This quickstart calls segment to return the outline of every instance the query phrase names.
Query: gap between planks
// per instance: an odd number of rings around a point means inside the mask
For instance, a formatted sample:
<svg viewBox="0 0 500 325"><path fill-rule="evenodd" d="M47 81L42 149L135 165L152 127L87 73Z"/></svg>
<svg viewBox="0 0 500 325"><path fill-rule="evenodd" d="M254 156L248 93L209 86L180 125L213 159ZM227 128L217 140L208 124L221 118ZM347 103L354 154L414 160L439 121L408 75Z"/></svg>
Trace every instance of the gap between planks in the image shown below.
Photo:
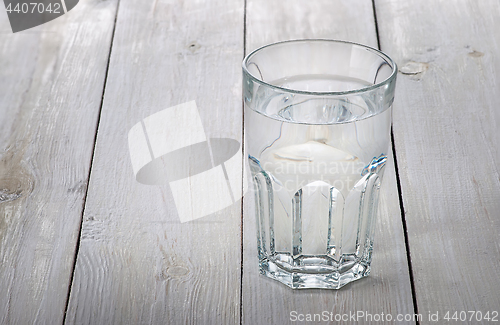
<svg viewBox="0 0 500 325"><path fill-rule="evenodd" d="M66 300L62 325L66 324L66 320L73 283L76 266L80 245L82 227L86 204L88 192L92 170L97 138L101 116L107 82L111 56L116 27L118 12L119 10L120 0L118 0L115 15L113 27L107 61L102 93L97 120L96 123L94 139L94 144L90 161L90 165L87 179L87 183L84 198L83 198L81 218L78 232L78 236L76 245L73 263L71 271L69 285Z"/></svg>
<svg viewBox="0 0 500 325"><path fill-rule="evenodd" d="M245 172L245 165L246 157L245 159L244 138L244 123L245 119L244 110L244 102L243 95L242 93L241 104L241 108L243 112L242 117L242 131L241 136L242 158L242 180L241 187L242 185L241 210L241 229L240 233L241 245L240 256L241 260L240 281L240 325L242 325L243 319L243 279L244 271L243 267L244 259L243 261L244 247L244 205L245 187L244 178L246 177ZM243 56L242 61L246 55L246 22L247 4L247 0L244 0L243 11Z"/></svg>
<svg viewBox="0 0 500 325"><path fill-rule="evenodd" d="M390 134L391 138L391 142L396 178L396 182L398 194L399 203L401 214L406 253L409 273L410 282L414 311L415 315L419 315L415 288L413 271L411 259L411 255L407 228L405 214L404 203L403 201L401 183L399 173L396 150L395 145L393 129L391 124L391 130ZM374 19L378 50L382 50L381 48L379 32L377 16L376 9L375 0L372 0L372 4ZM416 324L418 325L421 323L417 317Z"/></svg>

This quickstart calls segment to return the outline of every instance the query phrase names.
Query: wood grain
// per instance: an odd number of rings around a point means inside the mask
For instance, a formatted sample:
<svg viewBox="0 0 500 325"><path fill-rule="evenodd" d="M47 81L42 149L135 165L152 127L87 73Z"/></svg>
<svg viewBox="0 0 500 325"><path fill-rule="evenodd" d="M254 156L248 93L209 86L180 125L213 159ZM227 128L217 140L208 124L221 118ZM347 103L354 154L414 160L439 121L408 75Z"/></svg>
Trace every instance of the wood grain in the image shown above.
<svg viewBox="0 0 500 325"><path fill-rule="evenodd" d="M500 48L500 5L498 1L398 1L376 0L376 5L382 49L394 57L399 65L399 81L394 113L394 134L406 216L418 307L424 313L438 311L441 316L450 311L477 311L496 311L500 305L500 281L498 274L500 255L500 185L499 170L500 156L498 127L500 120L499 54Z"/></svg>
<svg viewBox="0 0 500 325"><path fill-rule="evenodd" d="M371 275L367 278L352 283L339 290L305 290L295 291L275 281L259 275L256 242L256 235L253 197L245 196L244 235L243 314L243 324L287 324L292 323L290 316L291 311L303 314L319 314L323 312L339 314L361 311L373 314L377 313L392 314L395 320L397 314L413 314L413 308L410 283L393 161L391 156L385 173L382 189L379 216L377 222ZM265 44L282 40L302 38L325 38L349 40L377 47L377 41L371 1L317 1L305 3L298 1L285 2L250 0L247 6L247 52ZM359 323L370 323L361 319ZM353 322L345 320L345 325ZM329 323L335 324L340 323L333 321Z"/></svg>
<svg viewBox="0 0 500 325"><path fill-rule="evenodd" d="M169 185L153 186L140 184L135 180L128 149L127 134L134 125L152 114L192 100L196 101L207 138L231 138L240 141L242 136L241 83L241 61L243 57L243 1L136 1L122 0L120 3L101 120L82 229L81 241L66 323L75 324L233 324L240 322L241 228L241 204L237 203L221 211L200 219L180 224Z"/></svg>
<svg viewBox="0 0 500 325"><path fill-rule="evenodd" d="M116 8L116 1L81 1L77 9L44 25L13 34L5 14L0 17L0 104L0 324L59 324L63 321L81 218L102 94Z"/></svg>

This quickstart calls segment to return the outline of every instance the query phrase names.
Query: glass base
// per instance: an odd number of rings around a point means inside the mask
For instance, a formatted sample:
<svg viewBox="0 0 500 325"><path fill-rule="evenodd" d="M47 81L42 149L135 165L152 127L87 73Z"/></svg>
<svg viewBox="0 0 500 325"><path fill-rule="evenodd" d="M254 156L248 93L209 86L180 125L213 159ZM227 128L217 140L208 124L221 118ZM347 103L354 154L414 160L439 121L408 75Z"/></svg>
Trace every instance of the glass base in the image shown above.
<svg viewBox="0 0 500 325"><path fill-rule="evenodd" d="M309 289L313 288L322 289L339 289L349 283L362 278L368 276L370 272L370 265L363 261L353 264L353 266L343 272L336 271L328 273L313 273L293 272L285 270L272 261L264 260L259 262L260 268L260 273L268 277L278 281L288 286L293 289Z"/></svg>

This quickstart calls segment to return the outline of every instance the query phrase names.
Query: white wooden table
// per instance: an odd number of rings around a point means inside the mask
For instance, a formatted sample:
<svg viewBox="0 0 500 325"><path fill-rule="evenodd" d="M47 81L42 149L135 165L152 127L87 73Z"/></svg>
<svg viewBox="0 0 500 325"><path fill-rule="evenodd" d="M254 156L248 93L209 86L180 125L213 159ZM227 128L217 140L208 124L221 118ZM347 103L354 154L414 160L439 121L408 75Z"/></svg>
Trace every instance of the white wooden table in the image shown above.
<svg viewBox="0 0 500 325"><path fill-rule="evenodd" d="M310 0L183 1L171 0L82 0L70 13L39 27L12 35L5 11L1 9L0 22L0 324L292 324L308 314L391 314L394 323L423 324L474 324L479 312L489 312L490 322L500 310L500 143L500 2L496 0L435 1L431 0ZM146 186L134 180L126 137L131 127L147 116L180 103L196 100L207 137L242 139L241 59L251 50L268 43L295 38L327 38L349 40L381 48L398 62L399 70L393 117L393 156L386 171L375 240L372 275L336 291L320 290L294 291L258 274L252 200L247 198L208 217L180 224L169 186ZM422 314L422 319L395 321L398 314L408 319L414 314ZM364 318L359 323L388 323ZM460 322L460 311L466 311L467 322ZM350 319L323 323L353 323ZM438 312L439 322L429 320ZM443 320L449 311L450 323Z"/></svg>

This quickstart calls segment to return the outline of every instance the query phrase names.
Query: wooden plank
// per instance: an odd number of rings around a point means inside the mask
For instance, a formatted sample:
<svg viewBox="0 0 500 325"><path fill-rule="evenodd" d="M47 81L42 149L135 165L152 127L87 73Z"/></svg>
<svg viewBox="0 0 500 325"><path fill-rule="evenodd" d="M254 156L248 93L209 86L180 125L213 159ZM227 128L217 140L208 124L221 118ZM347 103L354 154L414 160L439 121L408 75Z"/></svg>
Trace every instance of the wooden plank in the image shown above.
<svg viewBox="0 0 500 325"><path fill-rule="evenodd" d="M500 92L498 75L500 71L500 39L499 2L494 0L477 2L472 0L448 1L400 1L377 0L376 4L382 49L393 55L399 65L399 79L394 114L394 135L408 229L418 308L424 312L438 312L441 318L448 311L482 311L484 315L488 311L497 310L500 305L500 282L498 271L500 257L499 234L500 188L498 168L500 161L498 126L500 121Z"/></svg>
<svg viewBox="0 0 500 325"><path fill-rule="evenodd" d="M0 59L2 66L0 75L0 324L60 324L63 320L79 230L104 82L116 9L116 1L81 1L77 8L67 14L39 27L13 34L6 15L2 14L0 18Z"/></svg>
<svg viewBox="0 0 500 325"><path fill-rule="evenodd" d="M398 314L413 314L413 308L410 283L393 161L391 154L383 182L379 215L376 227L375 243L371 275L367 278L354 282L339 290L306 290L294 291L279 283L259 275L256 242L256 235L253 197L245 196L244 236L243 315L243 324L292 324L291 311L303 314L320 314L324 312L336 314L347 314L361 311L373 314L390 313L395 319ZM249 0L247 8L247 52L259 46L276 41L299 38L320 38L343 39L362 43L376 47L377 42L371 1L341 1L287 2ZM367 323L366 319L358 319L360 323ZM342 323L353 323L351 319ZM331 321L334 325L340 322Z"/></svg>
<svg viewBox="0 0 500 325"><path fill-rule="evenodd" d="M241 87L241 62L243 55L243 2L212 1L208 2L136 1L123 0L120 4L103 109L82 229L81 241L66 321L70 324L236 324L240 318L241 233L241 203L236 203L221 211L200 219L184 223L180 223L169 184L153 186L140 184L135 180L128 148L127 134L132 127L152 114L192 100L196 102L207 138L229 138L241 141L242 134ZM161 143L172 145L168 138ZM172 134L184 131L177 128Z"/></svg>

